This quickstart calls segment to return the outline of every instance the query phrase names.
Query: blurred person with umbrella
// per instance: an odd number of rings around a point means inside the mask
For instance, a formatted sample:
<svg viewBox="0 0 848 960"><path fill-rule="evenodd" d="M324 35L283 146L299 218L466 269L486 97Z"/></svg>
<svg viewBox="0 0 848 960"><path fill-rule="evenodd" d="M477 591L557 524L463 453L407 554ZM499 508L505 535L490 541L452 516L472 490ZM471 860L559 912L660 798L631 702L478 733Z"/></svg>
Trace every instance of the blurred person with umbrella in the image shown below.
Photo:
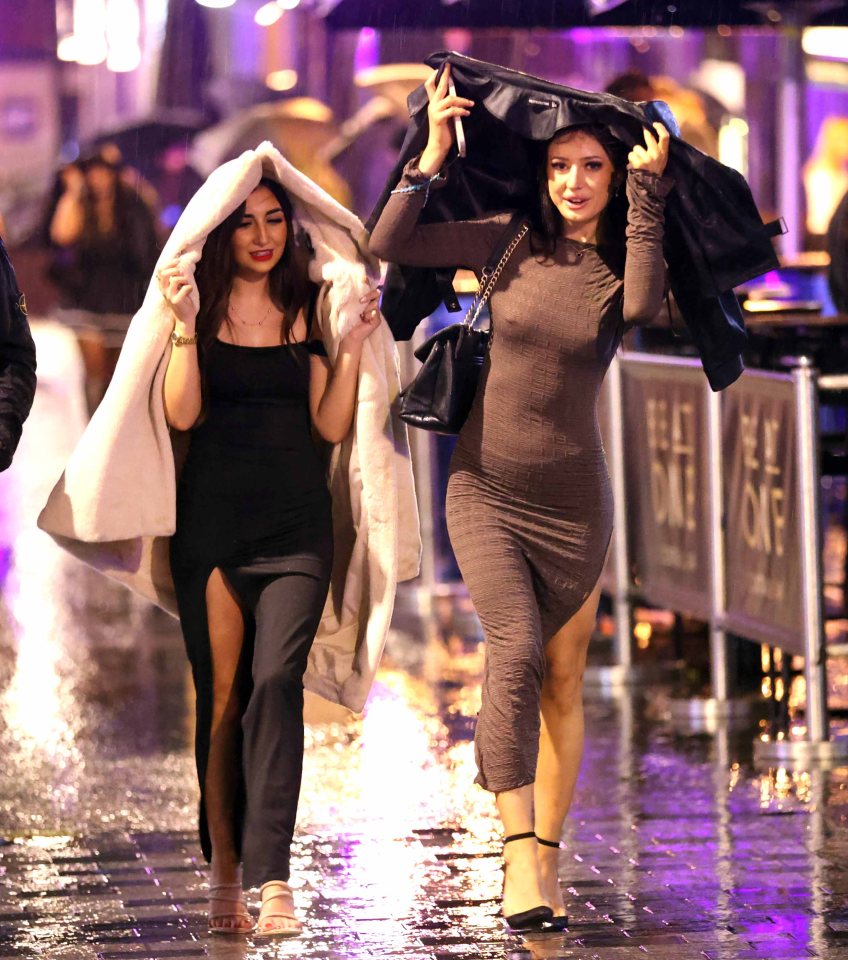
<svg viewBox="0 0 848 960"><path fill-rule="evenodd" d="M202 111L185 109L161 111L146 118L126 125L105 130L90 140L84 152L95 153L110 145L118 149L122 163L138 170L146 178L151 181L155 178L158 167L158 158L173 144L183 145L187 150L195 135L209 123Z"/></svg>
<svg viewBox="0 0 848 960"><path fill-rule="evenodd" d="M194 136L209 123L206 116L201 110L185 109L170 109L160 111L145 119L101 133L92 141L90 151L101 153L121 168L124 181L144 198L150 207L157 210L160 227L164 237L172 229L189 198L197 191L203 179L187 160Z"/></svg>
<svg viewBox="0 0 848 960"><path fill-rule="evenodd" d="M58 319L76 332L85 370L85 390L89 415L96 409L110 381L131 318L142 302L145 284L158 252L155 217L147 203L123 181L120 166L98 152L78 164L70 164L61 171L61 191L49 224L49 238L61 263L60 279L62 300Z"/></svg>

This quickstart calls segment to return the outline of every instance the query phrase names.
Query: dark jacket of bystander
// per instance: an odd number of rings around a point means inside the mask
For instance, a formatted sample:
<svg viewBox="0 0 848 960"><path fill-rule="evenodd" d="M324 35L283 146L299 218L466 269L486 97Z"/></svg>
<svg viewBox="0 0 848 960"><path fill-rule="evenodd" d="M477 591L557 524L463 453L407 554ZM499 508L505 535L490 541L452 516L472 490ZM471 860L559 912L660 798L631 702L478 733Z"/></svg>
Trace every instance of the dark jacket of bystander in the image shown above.
<svg viewBox="0 0 848 960"><path fill-rule="evenodd" d="M36 383L36 363L35 348L28 324L25 299L18 286L13 267L5 247L0 238L0 471L9 467L21 436L23 424L29 413L33 402Z"/></svg>

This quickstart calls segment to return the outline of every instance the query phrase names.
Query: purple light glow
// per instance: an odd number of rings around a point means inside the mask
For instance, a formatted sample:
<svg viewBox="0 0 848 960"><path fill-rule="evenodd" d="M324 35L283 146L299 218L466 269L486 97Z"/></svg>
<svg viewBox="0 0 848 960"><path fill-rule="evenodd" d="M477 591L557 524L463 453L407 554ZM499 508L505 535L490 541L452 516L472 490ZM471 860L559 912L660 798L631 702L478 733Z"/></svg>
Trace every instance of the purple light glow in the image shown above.
<svg viewBox="0 0 848 960"><path fill-rule="evenodd" d="M376 66L380 63L380 43L378 34L373 28L364 28L359 31L354 59L354 72L358 73Z"/></svg>
<svg viewBox="0 0 848 960"><path fill-rule="evenodd" d="M566 31L567 36L577 44L586 45L597 42L598 38L597 32L590 28L582 27Z"/></svg>

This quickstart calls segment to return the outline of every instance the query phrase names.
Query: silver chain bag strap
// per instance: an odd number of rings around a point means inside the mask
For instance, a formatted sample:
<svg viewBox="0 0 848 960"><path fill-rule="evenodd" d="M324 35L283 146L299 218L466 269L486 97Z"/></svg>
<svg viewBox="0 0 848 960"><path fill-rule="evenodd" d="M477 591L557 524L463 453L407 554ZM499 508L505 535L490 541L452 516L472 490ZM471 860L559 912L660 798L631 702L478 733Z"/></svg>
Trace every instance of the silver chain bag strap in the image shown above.
<svg viewBox="0 0 848 960"><path fill-rule="evenodd" d="M475 397L483 362L493 334L491 319L487 328L479 329L475 326L507 263L528 230L523 215L515 214L482 273L477 292L463 321L444 328L431 337L415 351L415 355L422 363L422 367L400 396L400 417L411 426L446 434L458 434L466 420Z"/></svg>

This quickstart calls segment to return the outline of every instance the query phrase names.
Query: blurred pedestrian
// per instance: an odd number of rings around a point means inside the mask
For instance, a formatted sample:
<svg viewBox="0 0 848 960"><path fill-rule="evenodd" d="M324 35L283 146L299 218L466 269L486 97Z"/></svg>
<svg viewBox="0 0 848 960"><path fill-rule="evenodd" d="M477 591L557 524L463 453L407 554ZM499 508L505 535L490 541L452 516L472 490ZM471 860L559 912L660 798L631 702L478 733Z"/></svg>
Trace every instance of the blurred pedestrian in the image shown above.
<svg viewBox="0 0 848 960"><path fill-rule="evenodd" d="M582 678L600 592L598 583L612 531L612 492L594 406L602 381L626 324L650 321L662 302L665 279L663 244L665 198L673 184L663 177L670 134L657 122L630 151L605 126L589 123L559 129L543 148L526 221L510 241L490 303L495 330L471 413L460 433L451 466L447 498L448 527L459 566L484 630L487 661L475 741L479 785L494 793L505 832L504 918L511 928L565 927L567 919L558 880L558 844L578 774L583 742ZM453 143L455 121L469 115L474 102L449 93L449 65L427 81L429 138L422 155L408 164L374 228L370 246L382 258L413 267L469 267L479 275L511 222L508 215L446 223L418 223L429 193L452 173L444 166Z"/></svg>
<svg viewBox="0 0 848 960"><path fill-rule="evenodd" d="M848 314L848 192L845 192L829 224L826 241L826 248L830 258L828 277L830 292L837 310L843 314Z"/></svg>
<svg viewBox="0 0 848 960"><path fill-rule="evenodd" d="M848 190L848 117L831 116L826 118L821 125L812 154L804 165L802 171L806 200L806 248L814 250L823 250L829 224L841 199Z"/></svg>
<svg viewBox="0 0 848 960"><path fill-rule="evenodd" d="M69 164L61 171L61 190L49 227L49 238L57 252L51 277L59 284L61 298L59 319L76 332L85 370L85 390L89 415L96 409L109 383L131 318L142 302L145 287L157 255L155 217L146 203L122 180L120 168L99 153L80 163Z"/></svg>
<svg viewBox="0 0 848 960"><path fill-rule="evenodd" d="M36 383L36 361L35 348L28 324L25 299L18 287L14 271L1 236L0 237L0 471L9 467L21 436L23 424L29 413L33 402Z"/></svg>
<svg viewBox="0 0 848 960"><path fill-rule="evenodd" d="M650 78L640 71L634 69L625 72L614 77L605 88L605 92L629 101L636 102L650 101L656 98Z"/></svg>

